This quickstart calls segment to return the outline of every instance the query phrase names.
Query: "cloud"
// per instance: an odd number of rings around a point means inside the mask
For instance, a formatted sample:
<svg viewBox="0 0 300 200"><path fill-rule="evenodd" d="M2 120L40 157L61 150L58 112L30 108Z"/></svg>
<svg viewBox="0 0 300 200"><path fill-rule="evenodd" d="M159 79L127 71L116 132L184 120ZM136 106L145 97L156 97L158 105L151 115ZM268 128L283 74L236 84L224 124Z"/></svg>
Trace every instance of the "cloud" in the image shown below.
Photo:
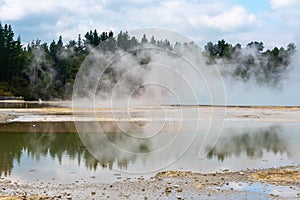
<svg viewBox="0 0 300 200"><path fill-rule="evenodd" d="M156 4L145 5L141 7L137 8L133 6L127 6L125 10L124 16L120 19L125 19L124 24L128 24L128 28L136 28L145 26L148 27L156 27L172 29L188 35L192 37L205 38L200 36L203 34L210 35L218 33L219 35L223 32L232 32L249 30L259 22L254 14L248 12L241 6L231 6L219 1L196 1L187 1L179 0L177 1L163 1ZM131 22L135 22L135 27Z"/></svg>
<svg viewBox="0 0 300 200"><path fill-rule="evenodd" d="M31 1L13 0L5 0L1 3L2 5L0 8L1 17L0 19L3 20L19 20L29 14L34 13L46 13L50 11L54 7L50 5L50 1L48 1L41 3L35 0Z"/></svg>
<svg viewBox="0 0 300 200"><path fill-rule="evenodd" d="M270 0L271 5L273 9L278 9L292 7L296 6L300 6L300 1L298 0ZM299 7L298 8L299 10Z"/></svg>
<svg viewBox="0 0 300 200"><path fill-rule="evenodd" d="M291 31L297 31L298 35L300 31L298 27L300 27L300 21L299 23L300 14L299 9L300 11L300 1L298 0L287 0L283 1L277 0L270 0L270 4L271 4L273 10L272 14L271 14L276 21L281 23L279 24L281 28L290 29L295 29L293 30L288 30Z"/></svg>
<svg viewBox="0 0 300 200"><path fill-rule="evenodd" d="M239 6L235 6L226 11L214 16L211 17L207 16L204 17L207 24L212 27L219 29L222 31L227 32L231 32L242 29L248 28L248 29L257 24L258 24L258 20L257 20L255 15L247 12L243 7Z"/></svg>
<svg viewBox="0 0 300 200"><path fill-rule="evenodd" d="M121 30L130 30L148 27L154 27L170 29L184 34L190 37L197 42L204 43L210 40L215 41L222 38L233 38L233 42L240 42L236 36L242 35L244 40L250 41L254 39L267 38L268 42L274 42L275 40L269 37L265 37L265 33L276 32L280 29L286 28L285 37L290 38L299 28L299 0L288 0L284 1L274 0L270 0L270 8L261 12L268 12L269 16L258 13L253 13L245 6L239 5L238 1L228 0L224 1L212 0L167 0L163 1L153 0L142 0L138 1L132 0L105 0L97 1L93 0L51 1L29 0L0 0L0 20L3 24L8 23L13 25L14 30L18 31L16 35L20 34L23 42L27 43L36 38L40 38L43 41L48 42L62 35L65 42L71 39L76 39L79 33L83 35L88 31L96 28L99 32L112 30L116 34ZM268 23L270 18L272 21L272 25Z"/></svg>
<svg viewBox="0 0 300 200"><path fill-rule="evenodd" d="M67 12L72 12L74 15L79 14L83 14L90 13L90 11L95 9L86 9L90 6L93 8L99 8L90 3L89 5L89 1L79 0L75 0L71 2L69 1L59 1L61 2L53 1L43 1L42 3L38 0L30 0L26 1L20 0L2 0L0 8L0 20L4 20L11 21L20 20L29 16L30 15L59 15L63 14Z"/></svg>

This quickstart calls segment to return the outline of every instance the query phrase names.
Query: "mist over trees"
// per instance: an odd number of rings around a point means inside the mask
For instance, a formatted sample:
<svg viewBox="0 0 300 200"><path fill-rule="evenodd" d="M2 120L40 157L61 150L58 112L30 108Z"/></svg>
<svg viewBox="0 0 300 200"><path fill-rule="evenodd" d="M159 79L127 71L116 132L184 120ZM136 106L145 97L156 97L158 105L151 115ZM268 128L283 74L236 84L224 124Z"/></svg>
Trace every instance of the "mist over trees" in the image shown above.
<svg viewBox="0 0 300 200"><path fill-rule="evenodd" d="M208 42L205 46L205 54L211 62L213 61L223 66L222 70L222 74L232 76L235 78L245 81L253 80L260 84L266 84L272 86L276 86L280 81L282 77L285 73L291 61L291 56L295 53L296 49L295 44L291 43L288 45L286 49L282 47L278 48L278 46L271 50L268 49L264 52L264 44L261 42L256 42L258 41L248 43L244 49L240 44L233 45L229 44L224 40L220 40L215 44Z"/></svg>
<svg viewBox="0 0 300 200"><path fill-rule="evenodd" d="M220 40L216 43L208 42L202 50L194 42L181 44L179 43L171 44L168 39L162 40L157 40L152 36L143 35L140 41L136 38L131 36L126 32L121 31L115 36L112 31L99 33L96 29L89 31L83 36L79 34L77 38L65 43L62 36L48 44L38 39L34 40L26 46L22 45L20 36L16 37L10 25L6 24L3 26L0 22L0 96L20 96L27 100L35 100L40 99L44 100L55 99L70 99L76 75L82 63L90 52L95 48L99 49L107 53L116 51L120 49L127 52L134 48L147 44L155 45L161 48L165 48L169 50L173 50L177 48L183 48L196 49L196 52L205 56L207 65L211 65L216 63L222 67L220 68L222 75L232 77L246 82L251 80L261 84L266 84L272 86L276 86L287 71L292 57L296 50L295 44L291 43L286 47L277 47L265 50L263 43L255 41L248 43L245 48L240 44L231 45L224 40ZM147 64L147 59L146 61L140 64Z"/></svg>

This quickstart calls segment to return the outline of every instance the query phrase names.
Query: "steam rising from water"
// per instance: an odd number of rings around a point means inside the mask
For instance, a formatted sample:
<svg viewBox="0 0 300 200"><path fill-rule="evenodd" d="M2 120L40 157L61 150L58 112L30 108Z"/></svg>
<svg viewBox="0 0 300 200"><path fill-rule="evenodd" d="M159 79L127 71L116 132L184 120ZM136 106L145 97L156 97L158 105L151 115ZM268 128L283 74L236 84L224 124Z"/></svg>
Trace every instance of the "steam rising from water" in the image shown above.
<svg viewBox="0 0 300 200"><path fill-rule="evenodd" d="M89 99L93 99L94 104L101 107L113 104L122 106L130 104L162 104L217 105L299 105L300 97L295 91L300 88L299 73L299 53L293 56L291 63L285 71L280 77L276 77L272 74L267 74L271 80L271 84L263 84L256 81L265 75L259 72L260 67L258 63L250 69L252 76L246 81L239 79L233 77L233 71L238 67L233 64L228 65L225 60L218 60L216 65L207 65L206 60L199 49L187 38L175 32L157 29L144 29L130 32L131 36L140 37L144 32L150 38L152 34L158 39L164 40L166 38L171 41L185 42L188 45L176 46L172 50L149 45L140 46L130 52L126 52L119 50L113 53L100 51L96 49L94 51L83 64L78 74L85 74L85 76L77 76L74 93L77 98L81 97ZM254 48L248 48L243 50L241 59L250 55L256 60L261 59ZM77 93L79 86L82 88L81 94ZM90 66L92 68L87 71L84 71ZM84 88L87 83L89 88Z"/></svg>
<svg viewBox="0 0 300 200"><path fill-rule="evenodd" d="M93 156L101 161L104 154L120 154L119 160L125 160L133 157L145 161L149 160L158 162L152 164L150 168L145 167L142 171L130 171L134 172L148 172L158 170L171 164L180 158L190 147L196 141L199 148L197 158L203 158L210 152L207 146L213 149L222 131L225 111L225 107L211 107L210 112L205 114L206 120L200 122L201 109L191 107L187 109L181 106L186 104L193 105L203 104L210 105L225 105L229 104L242 105L298 105L299 97L294 97L288 88L298 88L300 79L289 74L279 87L263 86L251 79L247 82L239 81L230 76L222 77L220 71L224 74L228 69L224 67L222 61L218 62L218 66L207 64L199 49L192 43L186 43L186 45L174 47L174 49L149 45L142 45L128 52L117 50L113 53L102 51L96 48L86 59L82 65L77 75L73 92L73 107L75 120L79 117L76 127L81 139ZM156 34L161 36L166 31L170 41L182 41L183 36L174 32L163 30L144 29L139 31L150 36L149 31L157 38ZM94 122L86 123L81 122L82 115L94 119ZM112 123L103 123L103 117L112 119ZM169 152L176 147L176 155L170 157ZM111 112L106 116L100 111L105 108ZM180 106L175 107L161 106L163 104L175 104ZM296 70L297 60L291 66L291 70ZM111 135L116 132L121 132L121 135ZM226 104L225 93L228 99ZM181 139L188 136L187 140Z"/></svg>
<svg viewBox="0 0 300 200"><path fill-rule="evenodd" d="M224 84L226 89L227 105L262 105L269 106L267 105L288 106L300 106L300 95L298 91L300 87L300 67L299 69L300 61L300 55L298 50L295 55L292 57L292 61L284 75L281 79L277 80L276 85L269 85L257 83L254 79L249 79L251 80L245 82L241 80L234 79L228 75L224 80ZM222 64L218 66L222 69Z"/></svg>
<svg viewBox="0 0 300 200"><path fill-rule="evenodd" d="M189 48L175 49L178 51L173 51L156 47L150 45L145 45L140 48L127 53L122 51L116 51L113 55L112 53L100 52L96 50L91 54L83 64L77 76L73 95L73 99L85 99L92 100L96 107L121 105L126 107L129 104L182 104L196 105L202 102L201 104L217 105L221 105L225 104L224 88L220 74L218 70L215 66L207 66L204 59L198 50Z"/></svg>
<svg viewBox="0 0 300 200"><path fill-rule="evenodd" d="M81 139L88 149L97 159L101 160L103 154L119 154L124 159L136 157L142 160L157 160L157 163L153 163L150 168L145 167L142 171L130 171L134 172L148 172L158 170L171 164L181 157L191 145L196 137L200 138L199 149L199 156L204 157L207 152L204 148L207 136L211 134L210 140L215 142L221 131L224 118L224 108L219 108L219 112L215 112L217 108L211 108L207 114L208 121L199 127L199 117L201 113L199 109L186 109L180 106L176 107L160 106L164 104L171 104L182 105L186 104L195 105L201 102L211 105L225 105L225 99L224 86L218 69L213 65L208 66L198 49L192 43L173 49L145 44L127 52L118 50L113 53L95 49L87 58L82 65L77 75L73 93L73 105L74 113L80 113L74 116L84 115L90 118L94 118L94 122L88 124L77 122L76 127ZM100 108L105 107L111 111L108 117L114 120L110 123L102 123L103 114ZM169 152L174 148L178 148L176 155L170 157ZM173 35L175 41L184 36L176 37L176 33L168 31L169 35ZM117 139L111 136L112 132L121 132ZM190 133L187 140L182 140L186 132ZM158 30L154 33L162 33L166 30ZM197 133L201 128L201 134ZM217 124L212 123L217 120Z"/></svg>

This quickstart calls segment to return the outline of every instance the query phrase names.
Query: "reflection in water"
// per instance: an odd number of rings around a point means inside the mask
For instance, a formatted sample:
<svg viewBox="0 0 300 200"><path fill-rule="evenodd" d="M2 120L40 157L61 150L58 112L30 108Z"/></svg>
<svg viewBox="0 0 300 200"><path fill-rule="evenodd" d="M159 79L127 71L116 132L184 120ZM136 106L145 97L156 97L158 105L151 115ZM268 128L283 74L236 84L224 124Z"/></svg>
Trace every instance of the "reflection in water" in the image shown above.
<svg viewBox="0 0 300 200"><path fill-rule="evenodd" d="M12 170L14 161L17 161L20 165L20 159L23 153L27 152L26 153L33 158L31 159L40 160L40 158L49 154L53 160L57 159L61 163L63 162L62 159L64 155L67 155L70 159L78 161L79 166L83 157L85 161L85 166L90 169L95 169L98 167L99 163L86 151L77 135L77 134L53 134L25 133L0 133L0 175L10 175Z"/></svg>
<svg viewBox="0 0 300 200"><path fill-rule="evenodd" d="M172 131L164 133L164 138L159 138L150 142L146 139L142 142L133 144L129 137L123 133L114 133L106 134L107 139L113 143L125 147L126 144L132 144L128 149L134 152L144 153L144 157L139 157L134 154L130 154L130 156L125 156L117 152L104 142L98 141L102 151L97 154L99 161L92 156L84 146L76 133L36 133L30 132L24 133L0 132L0 175L10 176L14 168L19 167L21 171L23 166L29 163L32 167L38 170L52 163L61 165L70 164L74 167L81 168L82 164L87 172L105 169L116 169L132 171L144 168L149 168L153 167L155 162L163 162L163 159L172 159L181 153L181 149L180 144L191 139L192 133L187 132L179 133L177 137L179 142L175 144L175 148L166 149L160 157L154 157L161 159L154 161L150 154L146 154L152 151L154 147L163 142L162 139L168 141L172 136ZM238 127L234 125L226 127L223 133L217 144L211 149L211 144L206 144L206 148L208 153L208 159L202 160L197 159L197 153L199 149L200 140L196 140L188 151L181 157L179 161L169 168L173 170L184 169L188 170L207 169L211 170L222 167L219 165L234 162L243 168L247 168L250 160L260 161L261 158L273 160L270 164L278 163L280 158L287 164L286 157L292 157L292 162L300 162L296 159L299 152L297 147L300 139L298 132L299 125L293 126L289 125L277 126L272 125L261 127ZM92 132L89 137L94 138ZM198 136L204 133L197 132ZM279 155L279 158L272 155ZM218 162L213 161L218 160Z"/></svg>
<svg viewBox="0 0 300 200"><path fill-rule="evenodd" d="M225 134L219 139L217 144L212 148L206 148L211 149L208 154L208 159L211 159L216 156L219 160L223 161L224 159L233 155L238 157L245 152L248 158L255 159L262 158L264 151L271 152L275 154L279 153L281 154L285 153L289 154L287 141L283 140L281 136L284 134L282 130L279 126L273 126L266 128L260 128L251 132L248 130L246 130L242 133L235 133L234 131L230 134Z"/></svg>
<svg viewBox="0 0 300 200"><path fill-rule="evenodd" d="M59 133L55 134L41 133L0 133L0 177L2 174L6 176L10 174L14 166L13 165L14 161L17 161L20 165L20 159L22 154L26 153L33 159L39 161L43 157L49 155L53 160L57 159L60 165L63 161L65 155L70 159L77 162L78 166L80 166L82 160L84 160L86 168L90 170L95 170L99 167L112 169L114 163L116 163L118 169L126 169L128 162L134 162L136 158L132 157L125 160L117 154L107 152L109 151L104 149L106 153L101 154L101 159L97 160L91 155L83 145L77 133ZM120 133L115 133L108 136L109 140L114 141L120 140L124 138ZM137 151L146 153L148 150L148 145L145 143L139 145Z"/></svg>

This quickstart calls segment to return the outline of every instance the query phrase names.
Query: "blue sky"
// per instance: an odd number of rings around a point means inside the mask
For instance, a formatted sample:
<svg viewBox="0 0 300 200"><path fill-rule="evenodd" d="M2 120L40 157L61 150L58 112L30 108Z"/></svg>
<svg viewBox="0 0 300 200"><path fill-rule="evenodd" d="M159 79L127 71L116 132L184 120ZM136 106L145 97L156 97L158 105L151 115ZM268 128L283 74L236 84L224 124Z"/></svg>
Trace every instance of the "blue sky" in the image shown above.
<svg viewBox="0 0 300 200"><path fill-rule="evenodd" d="M79 33L83 35L91 29L97 29L99 32L113 30L116 34L121 30L132 30L147 27L154 27L170 29L181 33L189 37L201 45L209 41L217 42L216 41L223 38L232 44L239 43L244 45L251 41L255 40L264 42L266 47L285 46L290 42L294 42L298 45L300 38L300 0L226 0L222 1L216 0L167 0L163 1L153 0L71 0L52 1L26 0L0 0L0 20L3 24L7 23L12 24L16 35L20 34L23 42L26 43L34 39L38 38L45 42L49 42L54 39L57 39L59 35L63 36L64 42L68 42L71 39L76 39Z"/></svg>
<svg viewBox="0 0 300 200"><path fill-rule="evenodd" d="M254 12L255 13L266 10L271 11L270 6L270 1L266 0L236 0L231 2L242 5L245 8L250 12Z"/></svg>

